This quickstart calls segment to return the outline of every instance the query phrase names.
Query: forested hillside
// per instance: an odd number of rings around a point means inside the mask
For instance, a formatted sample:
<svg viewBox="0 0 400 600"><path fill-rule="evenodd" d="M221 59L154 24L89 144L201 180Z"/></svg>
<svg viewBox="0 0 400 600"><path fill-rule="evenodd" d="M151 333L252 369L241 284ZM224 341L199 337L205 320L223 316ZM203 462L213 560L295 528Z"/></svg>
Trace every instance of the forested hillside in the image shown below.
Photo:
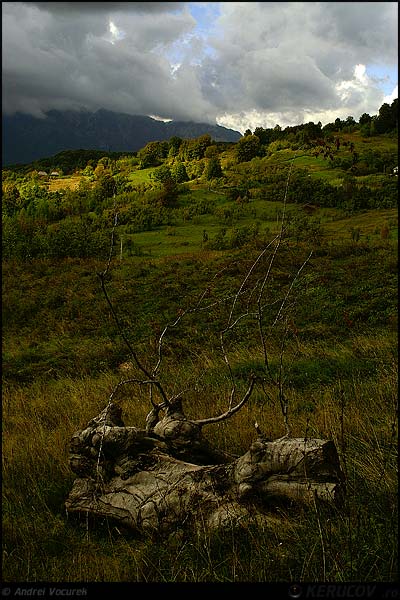
<svg viewBox="0 0 400 600"><path fill-rule="evenodd" d="M136 153L127 154L96 151L66 151L33 164L3 170L3 256L20 258L82 256L98 256L107 247L113 210L119 210L119 235L124 235L126 253L137 252L135 234L188 224L194 216L207 225L207 215L213 215L213 228L219 224L220 230L212 242L208 231L208 244L215 249L240 245L255 233L244 228L236 241L227 241L226 232L221 236L226 227L250 217L259 236L267 201L282 202L289 168L292 172L287 201L298 206L311 202L321 208L336 208L347 213L369 209L394 208L397 203L397 177L393 175L397 166L397 141L394 128L395 101L390 109L391 120L386 114L383 106L380 112L386 119L383 126L380 116L373 119L364 114L358 126L352 118L322 126L311 123L302 126L249 131L236 144L217 143L207 134L189 141L173 136L169 141L151 142ZM372 134L385 128L389 130L377 136Z"/></svg>
<svg viewBox="0 0 400 600"><path fill-rule="evenodd" d="M397 101L382 106L378 115L314 124L249 130L236 142L220 142L205 134L191 139L177 136L148 143L133 153L72 149L31 163L2 169L3 336L4 576L5 581L340 581L395 581L397 576L397 330L398 153ZM240 390L252 374L265 378L242 411L208 435L222 450L240 455L253 442L255 420L271 440L285 434L285 418L290 420L293 436L334 440L346 478L346 499L339 510L274 506L280 517L280 525L223 532L219 537L172 537L167 540L140 540L105 520L100 526L66 518L64 502L73 479L68 463L68 444L72 434L102 409L119 381L138 378L126 339L147 366L158 362L160 336L166 324L177 322L166 334L159 377L171 397L182 393L194 419L223 412L233 378ZM272 323L265 338L259 336L257 321L240 321L224 351L229 355L229 369L220 346L220 333L226 326L227 299L239 304L249 268L279 235L282 239L268 281L268 300L262 314ZM143 386L125 385L118 389L126 420L136 426L145 421L149 408L149 391ZM284 405L268 377L277 378L286 398ZM209 298L208 310L189 312L201 298ZM270 358L267 374L261 343L265 342ZM254 282L254 295L263 283ZM100 283L107 285L109 302Z"/></svg>

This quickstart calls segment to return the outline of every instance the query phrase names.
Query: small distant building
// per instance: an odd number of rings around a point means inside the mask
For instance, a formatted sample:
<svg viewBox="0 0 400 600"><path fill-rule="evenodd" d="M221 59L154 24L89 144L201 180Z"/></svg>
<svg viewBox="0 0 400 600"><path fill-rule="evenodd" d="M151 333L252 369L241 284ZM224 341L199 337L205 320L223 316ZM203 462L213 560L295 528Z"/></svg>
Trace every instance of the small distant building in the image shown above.
<svg viewBox="0 0 400 600"><path fill-rule="evenodd" d="M50 173L50 177L59 177L60 173L57 171L53 171Z"/></svg>
<svg viewBox="0 0 400 600"><path fill-rule="evenodd" d="M38 176L43 177L47 177L48 175L49 174L45 171L39 171L38 174Z"/></svg>

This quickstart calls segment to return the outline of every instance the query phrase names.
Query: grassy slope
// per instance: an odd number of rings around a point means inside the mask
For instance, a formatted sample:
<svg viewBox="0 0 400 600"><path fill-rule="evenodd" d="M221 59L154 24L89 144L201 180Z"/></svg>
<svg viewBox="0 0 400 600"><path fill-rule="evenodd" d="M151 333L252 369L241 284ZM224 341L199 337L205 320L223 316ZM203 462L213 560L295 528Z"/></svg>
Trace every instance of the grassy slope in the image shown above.
<svg viewBox="0 0 400 600"><path fill-rule="evenodd" d="M307 170L312 177L320 178L331 184L336 186L341 185L346 173L343 169L337 167L333 168L329 160L321 156L313 156L313 150L298 150L285 149L276 151L269 157L263 159L266 165L283 164L293 160L293 164L299 168L303 168ZM398 149L398 143L397 139L383 136L373 136L369 138L362 137L359 132L349 133L344 133L340 132L339 137L341 141L353 142L355 151L360 155L367 149L376 150L380 152L387 151L396 153ZM222 161L223 166L229 166L234 160L235 151L233 147L222 155ZM347 148L341 145L340 149L333 154L340 158L352 156ZM368 183L373 185L375 181L379 182L382 178L382 174L378 174L368 175ZM365 182L366 176L356 176L356 181L360 184Z"/></svg>
<svg viewBox="0 0 400 600"><path fill-rule="evenodd" d="M397 576L397 246L397 211L369 211L348 217L333 209L318 210L325 234L304 274L293 319L293 334L286 355L287 390L293 435L311 435L335 440L348 480L346 503L339 511L279 508L285 525L261 531L250 528L232 537L231 531L216 538L178 537L163 543L136 539L105 521L100 528L66 517L62 504L74 478L68 466L68 442L72 434L103 407L115 383L131 373L118 369L129 358L101 295L96 272L104 267L104 260L35 261L28 265L10 262L3 265L4 380L3 397L3 577L5 581L169 581L394 581ZM241 273L257 250L249 247L233 252L208 251L201 244L204 228L212 238L220 227L212 215L201 215L189 221L132 236L144 254L114 261L109 289L130 336L146 359L155 362L154 343L163 326L207 287L213 275L225 266L220 285L237 290ZM220 314L185 322L167 346L162 375L170 393L186 387L188 416L202 417L224 411L231 388L212 339L222 320ZM254 420L272 438L284 434L283 421L273 387L268 386L270 401L257 389L247 407L228 421L205 431L214 444L234 452L244 452L254 438ZM239 383L260 365L259 346L249 330L233 348L230 357ZM123 388L122 397L126 424L142 426L149 407L146 390ZM274 235L278 204L256 201L236 225L247 225L257 220ZM293 270L310 248L301 244L281 254L276 273L278 290L282 274ZM196 199L210 199L227 208L227 201L198 185L179 201L189 204ZM270 341L272 365L278 360L280 346L273 335ZM321 176L323 166L304 157L315 176ZM391 227L389 240L381 239L381 226L386 223ZM351 227L361 229L360 242L351 242ZM138 171L134 174L144 182L148 174Z"/></svg>
<svg viewBox="0 0 400 600"><path fill-rule="evenodd" d="M264 160L266 164L280 164L294 159L295 166L307 169L311 176L321 178L333 185L340 185L346 173L342 168L332 168L329 161L321 156L316 157L311 150L299 150L295 151L287 149L274 152L272 156ZM355 150L359 155L366 149L397 152L398 145L396 139L383 136L373 136L369 138L362 137L358 131L353 133L340 133L339 137L342 141L353 142ZM75 174L48 181L48 190L53 191L61 189L76 189L81 179L88 179L83 176ZM133 184L149 183L154 167L143 169L135 169L129 173L129 179ZM230 149L221 154L221 163L224 169L230 162L235 161L235 148L233 144ZM381 180L383 176L379 174L365 176L356 176L356 180L360 183L368 181L370 185ZM342 146L335 155L339 157L350 156L348 149Z"/></svg>
<svg viewBox="0 0 400 600"><path fill-rule="evenodd" d="M27 270L21 264L4 265L6 380L3 395L4 441L4 578L8 581L280 581L304 580L353 581L387 581L396 578L396 402L396 247L390 240L356 246L343 241L322 247L311 263L295 319L298 332L289 347L286 360L290 381L287 389L294 435L330 438L336 442L349 481L346 505L337 512L280 508L286 526L260 531L249 529L236 536L172 539L167 544L135 539L106 522L99 529L64 517L63 501L74 478L68 467L68 440L72 434L103 407L113 386L122 377L117 367L127 358L98 289L95 273L102 264L76 260L53 264L39 260ZM223 263L235 261L224 277L231 287L237 279L236 265L244 267L254 250L244 249L230 259L222 253L199 253L185 258L171 257L147 260L138 257L115 264L109 288L134 340L146 357L161 326L202 289ZM221 357L202 345L202 323L188 323L190 337L173 336L162 373L171 394L188 385L187 400L189 416L202 417L224 410L229 394L229 382L221 367ZM277 437L283 434L283 421L271 386L269 402L258 389L248 406L228 422L206 432L217 445L240 454L254 438L252 423L257 420L268 436ZM149 406L145 390L125 389L122 396L127 424L142 426ZM257 355L248 340L234 348L231 357L235 373L244 380L251 369L257 368ZM277 272L288 267L305 249L283 255ZM277 346L271 338L271 355L277 354Z"/></svg>
<svg viewBox="0 0 400 600"><path fill-rule="evenodd" d="M279 202L265 202L256 200L251 202L249 209L235 223L217 221L213 215L201 215L194 217L189 223L179 219L171 226L162 226L151 231L127 235L146 258L153 258L196 253L203 249L203 232L207 233L210 240L214 239L223 226L226 230L226 235L228 239L233 229L249 226L258 220L260 227L260 233L267 232L272 234L277 231L277 211L282 210L283 204ZM335 209L316 209L312 217L321 221L324 238L334 240L350 240L352 229L358 228L360 232L360 239L379 239L383 225L388 224L392 239L397 239L398 214L396 209L388 209L371 211L346 217ZM302 208L292 204L288 210L291 214L303 214ZM221 204L226 208L234 207L234 203L228 203L222 200ZM207 197L206 193L199 191L196 198Z"/></svg>

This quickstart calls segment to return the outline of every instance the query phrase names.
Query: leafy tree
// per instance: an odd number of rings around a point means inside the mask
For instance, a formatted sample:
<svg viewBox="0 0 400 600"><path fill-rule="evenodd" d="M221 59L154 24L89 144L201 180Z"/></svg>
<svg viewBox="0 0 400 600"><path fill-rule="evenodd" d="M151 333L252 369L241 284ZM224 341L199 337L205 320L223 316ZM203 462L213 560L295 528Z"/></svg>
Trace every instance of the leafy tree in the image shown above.
<svg viewBox="0 0 400 600"><path fill-rule="evenodd" d="M321 122L315 123L311 121L307 123L302 126L300 126L302 131L304 132L304 136L308 141L317 139L321 137L322 126Z"/></svg>
<svg viewBox="0 0 400 600"><path fill-rule="evenodd" d="M162 165L158 167L157 167L152 174L152 179L157 182L162 183L166 182L167 180L172 179L171 171L169 167L166 165Z"/></svg>
<svg viewBox="0 0 400 600"><path fill-rule="evenodd" d="M254 135L256 135L259 139L261 144L264 145L268 145L268 144L270 140L270 134L268 130L261 127L257 127L254 131Z"/></svg>
<svg viewBox="0 0 400 600"><path fill-rule="evenodd" d="M370 123L370 136L374 136L377 133L376 128L376 117L373 117Z"/></svg>
<svg viewBox="0 0 400 600"><path fill-rule="evenodd" d="M377 134L385 133L394 130L397 126L397 106L398 104L397 99L393 101L392 105L385 103L381 106L379 110L379 114L375 121L375 126Z"/></svg>
<svg viewBox="0 0 400 600"><path fill-rule="evenodd" d="M92 177L94 174L94 170L92 165L88 164L87 165L83 171L82 174L85 176Z"/></svg>
<svg viewBox="0 0 400 600"><path fill-rule="evenodd" d="M8 182L3 185L2 196L2 210L4 214L11 215L15 214L20 207L20 194L18 189L16 185L12 182Z"/></svg>
<svg viewBox="0 0 400 600"><path fill-rule="evenodd" d="M120 194L125 191L129 191L132 189L131 185L127 176L122 173L124 172L120 172L114 176L115 188L115 192L116 194Z"/></svg>
<svg viewBox="0 0 400 600"><path fill-rule="evenodd" d="M121 158L116 161L116 166L117 170L122 171L128 171L139 164L137 157L126 156L122 156Z"/></svg>
<svg viewBox="0 0 400 600"><path fill-rule="evenodd" d="M101 157L98 161L97 165L103 165L106 170L107 168L110 172L111 171L115 170L115 160L113 160L109 157L107 156Z"/></svg>
<svg viewBox="0 0 400 600"><path fill-rule="evenodd" d="M392 116L393 118L394 128L398 129L398 98L394 99L391 105Z"/></svg>
<svg viewBox="0 0 400 600"><path fill-rule="evenodd" d="M189 179L185 165L181 162L176 162L171 168L171 175L173 179L176 183L183 183L189 180Z"/></svg>
<svg viewBox="0 0 400 600"><path fill-rule="evenodd" d="M361 125L365 125L370 123L372 119L372 118L368 113L364 113L360 116L359 120L359 124Z"/></svg>
<svg viewBox="0 0 400 600"><path fill-rule="evenodd" d="M210 134L205 134L194 139L188 139L183 141L179 149L178 158L184 161L200 160L204 157L206 149L212 142Z"/></svg>
<svg viewBox="0 0 400 600"><path fill-rule="evenodd" d="M322 131L325 137L325 139L329 138L331 136L332 132L337 130L335 123L330 122L323 126Z"/></svg>
<svg viewBox="0 0 400 600"><path fill-rule="evenodd" d="M371 135L371 128L372 120L368 122L363 124L360 128L360 134L364 137L370 137Z"/></svg>
<svg viewBox="0 0 400 600"><path fill-rule="evenodd" d="M44 187L39 185L34 181L26 180L19 185L18 189L20 197L23 200L25 205L28 205L32 201L33 201L37 198L42 197L47 195L47 191Z"/></svg>
<svg viewBox="0 0 400 600"><path fill-rule="evenodd" d="M160 165L163 160L167 155L168 151L168 142L159 142L155 141L147 143L145 147L140 150L137 154L139 161L140 168L145 168Z"/></svg>
<svg viewBox="0 0 400 600"><path fill-rule="evenodd" d="M206 179L209 180L215 179L223 176L221 165L219 158L215 157L211 157L213 158L208 159L205 170L204 174Z"/></svg>
<svg viewBox="0 0 400 600"><path fill-rule="evenodd" d="M111 198L116 191L116 184L114 179L109 173L105 173L100 175L91 192L92 197L96 201L100 201L106 198Z"/></svg>
<svg viewBox="0 0 400 600"><path fill-rule="evenodd" d="M178 154L181 145L183 140L179 137L178 136L174 136L169 139L168 146L168 155L171 157L176 157Z"/></svg>
<svg viewBox="0 0 400 600"><path fill-rule="evenodd" d="M249 161L254 158L259 154L260 150L260 139L255 135L248 135L239 139L236 145L236 154L238 162L245 162Z"/></svg>
<svg viewBox="0 0 400 600"><path fill-rule="evenodd" d="M105 166L103 163L99 163L94 170L93 173L96 178L97 179L101 178L104 174L108 172L109 174L109 171L107 171Z"/></svg>
<svg viewBox="0 0 400 600"><path fill-rule="evenodd" d="M204 155L205 158L209 158L218 157L219 152L216 144L210 144L206 149Z"/></svg>
<svg viewBox="0 0 400 600"><path fill-rule="evenodd" d="M210 146L212 141L210 136L209 134L205 134L203 135L198 137L194 142L193 148L194 154L193 158L200 159L204 158L205 152L208 146Z"/></svg>
<svg viewBox="0 0 400 600"><path fill-rule="evenodd" d="M205 167L205 160L203 159L204 160L195 161L191 161L185 164L185 169L186 167L187 174L190 180L197 179L201 177L204 171Z"/></svg>
<svg viewBox="0 0 400 600"><path fill-rule="evenodd" d="M161 205L167 207L171 207L175 206L176 200L179 192L178 187L175 181L171 178L164 180L162 186L162 190L157 194L157 199Z"/></svg>

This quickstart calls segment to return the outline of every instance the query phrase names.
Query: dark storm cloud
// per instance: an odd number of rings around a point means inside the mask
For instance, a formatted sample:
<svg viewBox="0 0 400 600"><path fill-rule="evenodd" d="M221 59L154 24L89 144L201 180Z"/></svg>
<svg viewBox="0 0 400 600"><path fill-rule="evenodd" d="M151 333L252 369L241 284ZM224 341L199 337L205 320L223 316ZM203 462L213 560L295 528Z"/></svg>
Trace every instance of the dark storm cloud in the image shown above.
<svg viewBox="0 0 400 600"><path fill-rule="evenodd" d="M35 4L38 8L43 9L49 12L57 13L68 12L88 13L109 12L136 12L149 13L168 12L182 8L185 3L181 2L33 2L29 4Z"/></svg>
<svg viewBox="0 0 400 600"><path fill-rule="evenodd" d="M356 65L397 63L397 4L390 2L259 2L221 2L208 37L203 28L201 34L186 2L102 2L98 3L38 2L3 2L3 110L10 113L18 110L39 115L51 108L104 108L134 114L153 114L182 120L213 121L222 115L270 114L285 115L287 121L306 118L312 113L324 115L343 108L356 115L377 110L382 100L382 93L360 68L355 76Z"/></svg>
<svg viewBox="0 0 400 600"><path fill-rule="evenodd" d="M50 108L86 108L93 110L103 107L133 114L158 114L189 119L194 115L209 114L211 109L198 92L193 70L182 68L178 79L171 76L171 65L163 56L163 50L191 31L196 24L188 11L166 12L164 3L156 3L140 14L136 11L143 5L130 7L126 12L120 12L121 4L107 3L109 10L90 10L86 7L83 12L49 11L34 3L3 3L3 76L3 111L8 112L30 112L39 116ZM110 22L116 30L117 34L110 32ZM167 3L176 8L179 3ZM215 112L208 117L215 118Z"/></svg>
<svg viewBox="0 0 400 600"><path fill-rule="evenodd" d="M397 11L397 4L389 2L329 2L324 4L325 21L320 18L321 36L326 36L336 44L341 45L352 52L357 49L365 62L371 59L392 60L394 63L397 59L397 44L393 44L397 37L398 18Z"/></svg>

